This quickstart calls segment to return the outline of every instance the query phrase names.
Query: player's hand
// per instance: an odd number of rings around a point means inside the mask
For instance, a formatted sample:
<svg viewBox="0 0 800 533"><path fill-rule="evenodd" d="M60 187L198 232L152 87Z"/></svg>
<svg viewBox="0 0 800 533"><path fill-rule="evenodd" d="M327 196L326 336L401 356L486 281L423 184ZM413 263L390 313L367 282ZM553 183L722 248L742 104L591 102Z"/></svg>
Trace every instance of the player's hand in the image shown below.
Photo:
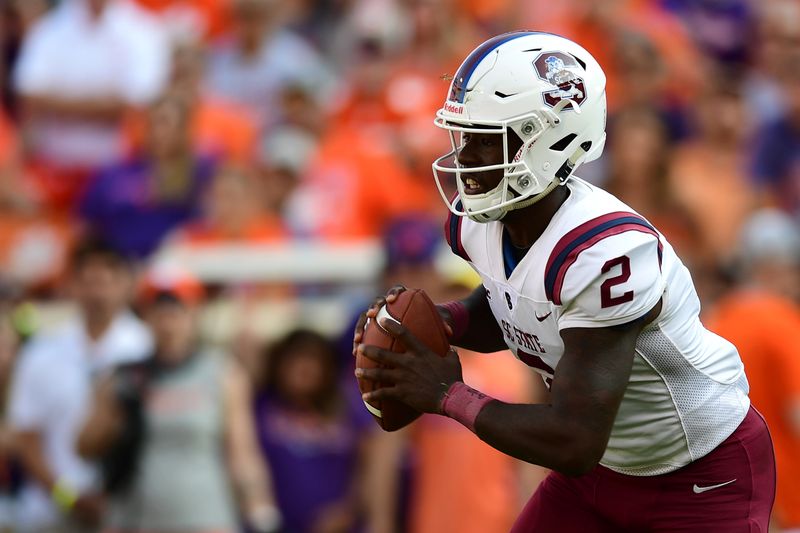
<svg viewBox="0 0 800 533"><path fill-rule="evenodd" d="M356 351L363 338L364 329L368 319L375 319L380 308L390 302L394 302L399 294L406 290L406 287L402 285L395 285L388 290L384 296L377 297L365 312L361 313L358 319L354 330L353 345L353 355L356 356Z"/></svg>
<svg viewBox="0 0 800 533"><path fill-rule="evenodd" d="M446 333L448 338L452 340L454 330L453 327L453 319L452 315L449 310L441 305L436 304L436 308L444 324Z"/></svg>
<svg viewBox="0 0 800 533"><path fill-rule="evenodd" d="M403 326L391 320L384 320L381 324L392 336L400 340L406 348L406 352L398 353L372 346L361 345L357 348L367 357L390 368L355 369L357 377L380 382L388 385L363 395L364 400L370 402L386 399L398 400L421 412L428 413L441 413L440 406L443 396L454 382L463 381L461 365L456 351L452 348L447 355L442 357L429 349Z"/></svg>

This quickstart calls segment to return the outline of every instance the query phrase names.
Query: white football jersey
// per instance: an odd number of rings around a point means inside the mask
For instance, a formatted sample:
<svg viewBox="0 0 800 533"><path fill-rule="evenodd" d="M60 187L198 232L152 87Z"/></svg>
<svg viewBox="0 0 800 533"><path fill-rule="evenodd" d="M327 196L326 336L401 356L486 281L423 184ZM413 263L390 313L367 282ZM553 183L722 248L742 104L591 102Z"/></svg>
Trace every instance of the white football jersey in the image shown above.
<svg viewBox="0 0 800 533"><path fill-rule="evenodd" d="M632 372L601 465L628 475L657 475L673 471L711 452L737 428L749 409L748 386L741 360L733 344L705 329L699 319L700 304L689 273L665 238L644 218L614 196L579 179L572 177L566 186L572 191L541 236L516 265L501 222L480 223L451 214L445 228L447 239L454 252L468 261L481 277L493 313L504 334L507 345L519 359L541 375L549 386L565 348L559 330L577 327L605 327L627 323L643 316L663 299L661 314L641 332L636 345Z"/></svg>

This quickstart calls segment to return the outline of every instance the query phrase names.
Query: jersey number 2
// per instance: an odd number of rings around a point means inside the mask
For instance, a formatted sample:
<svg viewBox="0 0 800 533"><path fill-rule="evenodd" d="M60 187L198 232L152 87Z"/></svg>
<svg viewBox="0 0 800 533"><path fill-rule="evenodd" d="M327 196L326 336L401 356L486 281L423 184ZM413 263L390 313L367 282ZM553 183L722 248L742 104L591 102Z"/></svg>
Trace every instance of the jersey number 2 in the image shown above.
<svg viewBox="0 0 800 533"><path fill-rule="evenodd" d="M630 260L628 256L625 255L609 260L601 268L601 273L605 274L618 265L621 265L621 273L615 276L609 278L603 282L600 289L601 295L601 307L606 308L621 304L632 300L634 295L632 290L626 291L622 295L616 296L611 296L611 288L626 282L629 278L631 274L630 265Z"/></svg>

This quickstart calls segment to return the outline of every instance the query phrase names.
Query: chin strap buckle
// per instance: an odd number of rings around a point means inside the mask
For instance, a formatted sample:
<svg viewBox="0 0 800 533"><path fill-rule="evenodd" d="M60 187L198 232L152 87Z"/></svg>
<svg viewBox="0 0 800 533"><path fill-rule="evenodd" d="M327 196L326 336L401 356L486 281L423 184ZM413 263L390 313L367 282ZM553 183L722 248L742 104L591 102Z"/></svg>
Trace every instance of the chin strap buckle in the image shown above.
<svg viewBox="0 0 800 533"><path fill-rule="evenodd" d="M581 143L578 149L574 152L570 158L565 161L555 174L556 178L562 183L566 182L574 169L579 159L589 152L592 145L592 141L586 141Z"/></svg>

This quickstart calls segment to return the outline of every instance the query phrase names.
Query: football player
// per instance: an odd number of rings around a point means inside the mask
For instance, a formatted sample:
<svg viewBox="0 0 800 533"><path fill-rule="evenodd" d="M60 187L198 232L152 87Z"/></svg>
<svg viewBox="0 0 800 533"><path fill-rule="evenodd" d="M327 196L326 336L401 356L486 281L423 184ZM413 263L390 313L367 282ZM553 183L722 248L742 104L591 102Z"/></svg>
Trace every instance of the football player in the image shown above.
<svg viewBox="0 0 800 533"><path fill-rule="evenodd" d="M452 417L501 452L552 469L518 518L512 532L663 531L767 531L775 484L774 456L766 423L750 405L744 368L734 345L705 329L698 318L700 304L689 273L665 238L641 215L610 194L573 175L579 164L598 158L604 146L606 113L605 76L597 61L581 46L557 35L527 31L499 35L481 44L467 57L452 80L448 96L434 123L450 134L453 150L433 163L435 179L444 198L445 177L454 177L458 193L447 203L450 213L445 230L451 249L470 263L483 282L466 300L440 303L440 311L452 331L452 344L485 353L510 348L519 360L541 375L551 390L547 404L509 404L494 399L464 384L456 352L440 359L400 325L388 321L383 325L408 348L401 355L360 344L365 317L375 317L378 307L404 289L397 287L368 310L355 330L355 348L387 368L355 369L358 376L393 385L365 394L365 400L397 399L421 411Z"/></svg>

